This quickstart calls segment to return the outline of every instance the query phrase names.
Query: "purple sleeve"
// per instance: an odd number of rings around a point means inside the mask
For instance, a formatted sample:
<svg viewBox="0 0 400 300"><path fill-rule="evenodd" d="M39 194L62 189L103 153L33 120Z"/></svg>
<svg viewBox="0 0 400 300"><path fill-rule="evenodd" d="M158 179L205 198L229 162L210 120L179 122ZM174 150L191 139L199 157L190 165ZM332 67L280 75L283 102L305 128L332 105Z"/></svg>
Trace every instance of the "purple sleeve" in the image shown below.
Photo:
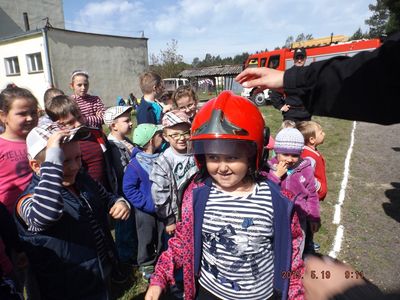
<svg viewBox="0 0 400 300"><path fill-rule="evenodd" d="M305 181L305 188L306 188L308 192L307 205L307 210L308 214L307 219L311 221L319 222L320 220L320 208L319 197L317 192L316 189L314 173L312 166L311 165L304 169L304 170L303 174L306 180Z"/></svg>

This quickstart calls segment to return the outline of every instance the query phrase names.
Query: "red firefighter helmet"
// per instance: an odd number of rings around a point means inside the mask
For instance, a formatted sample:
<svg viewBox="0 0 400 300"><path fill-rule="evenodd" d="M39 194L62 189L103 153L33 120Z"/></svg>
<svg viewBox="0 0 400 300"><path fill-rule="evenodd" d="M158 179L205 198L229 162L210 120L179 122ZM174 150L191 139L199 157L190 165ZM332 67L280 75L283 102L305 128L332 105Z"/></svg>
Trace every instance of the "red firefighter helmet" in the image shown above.
<svg viewBox="0 0 400 300"><path fill-rule="evenodd" d="M224 154L235 154L239 146L242 150L245 146L249 157L256 155L256 169L258 169L262 160L264 141L264 134L265 122L258 108L249 100L234 94L228 91L224 91L217 97L207 102L196 115L192 124L192 134L191 138L194 155L207 153Z"/></svg>

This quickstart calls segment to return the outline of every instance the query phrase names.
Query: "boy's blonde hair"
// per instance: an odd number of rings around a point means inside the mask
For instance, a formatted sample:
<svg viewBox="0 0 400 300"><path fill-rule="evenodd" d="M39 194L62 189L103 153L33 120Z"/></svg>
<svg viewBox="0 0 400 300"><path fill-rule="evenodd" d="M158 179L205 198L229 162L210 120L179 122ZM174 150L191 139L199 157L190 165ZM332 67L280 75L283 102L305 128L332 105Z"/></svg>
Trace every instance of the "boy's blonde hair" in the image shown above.
<svg viewBox="0 0 400 300"><path fill-rule="evenodd" d="M156 86L161 85L161 81L162 81L161 77L157 73L149 71L150 72L146 72L140 75L140 87L143 94L149 94L153 92L153 88Z"/></svg>
<svg viewBox="0 0 400 300"><path fill-rule="evenodd" d="M304 121L297 123L296 127L302 134L306 143L308 143L311 137L316 138L316 129L321 128L322 128L320 124L318 122L314 121Z"/></svg>
<svg viewBox="0 0 400 300"><path fill-rule="evenodd" d="M198 102L198 98L196 94L190 85L184 85L179 87L178 87L174 93L173 92L172 98L175 105L177 105L177 100L178 100L184 97L188 97L193 99L193 101Z"/></svg>

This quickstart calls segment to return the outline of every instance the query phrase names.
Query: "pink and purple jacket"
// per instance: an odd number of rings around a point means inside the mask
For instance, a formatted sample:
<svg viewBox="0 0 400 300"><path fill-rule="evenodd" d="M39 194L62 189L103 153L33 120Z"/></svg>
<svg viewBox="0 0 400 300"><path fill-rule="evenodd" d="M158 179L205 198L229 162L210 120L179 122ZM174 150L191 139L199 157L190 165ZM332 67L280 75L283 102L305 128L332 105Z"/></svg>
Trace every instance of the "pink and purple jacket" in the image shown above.
<svg viewBox="0 0 400 300"><path fill-rule="evenodd" d="M294 200L295 209L298 214L300 219L305 218L310 221L319 222L320 220L320 210L319 197L316 188L314 173L314 170L311 164L311 161L307 159L302 159L300 162L290 175L286 174L280 178L274 174L274 165L278 163L277 157L275 157L269 160L270 170L266 177L282 187L281 188L289 191L294 194Z"/></svg>
<svg viewBox="0 0 400 300"><path fill-rule="evenodd" d="M197 183L191 182L185 192L183 197L182 206L181 222L177 222L175 236L170 239L168 243L168 249L161 254L151 279L150 285L156 285L165 289L167 285L175 285L174 272L175 269L183 268L183 275L185 299L191 300L195 299L196 291L196 280L200 274L200 269L202 253L202 242L201 238L202 224L204 213L212 183L211 178L207 178L203 183ZM268 182L271 191L274 213L274 239L273 243L274 255L274 289L278 294L282 295L282 299L287 299L289 292L289 278L282 275L291 270L292 264L292 255L297 252L292 250L292 231L293 203L281 194L279 187L272 182Z"/></svg>

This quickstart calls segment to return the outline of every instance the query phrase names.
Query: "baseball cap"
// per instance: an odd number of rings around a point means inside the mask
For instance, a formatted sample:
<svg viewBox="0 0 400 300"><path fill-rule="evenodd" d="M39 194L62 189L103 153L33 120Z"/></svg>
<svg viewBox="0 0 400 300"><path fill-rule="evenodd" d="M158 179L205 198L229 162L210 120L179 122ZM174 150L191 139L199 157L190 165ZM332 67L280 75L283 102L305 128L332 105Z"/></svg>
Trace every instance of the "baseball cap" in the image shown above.
<svg viewBox="0 0 400 300"><path fill-rule="evenodd" d="M296 50L295 48L294 57L295 58L299 56L301 56L306 57L307 55L306 56L306 52L305 48L297 48Z"/></svg>
<svg viewBox="0 0 400 300"><path fill-rule="evenodd" d="M143 123L138 125L135 129L133 133L133 143L139 146L139 147L143 147L149 142L156 132L162 131L163 130L163 126L162 125L158 125L146 123Z"/></svg>
<svg viewBox="0 0 400 300"><path fill-rule="evenodd" d="M185 123L191 125L191 123L189 119L189 116L183 111L177 110L173 110L168 112L163 116L162 121L162 126L163 124L164 128L171 127L178 124Z"/></svg>
<svg viewBox="0 0 400 300"><path fill-rule="evenodd" d="M47 147L47 143L49 138L56 132L66 128L56 122L52 122L38 126L32 129L27 136L26 141L27 147L27 151L30 159L34 159L41 151ZM70 130L70 134L63 139L61 143L67 143L73 141L82 139L88 136L90 129L84 126L81 126Z"/></svg>
<svg viewBox="0 0 400 300"><path fill-rule="evenodd" d="M113 121L126 112L132 110L132 107L130 106L115 106L108 108L105 112L103 118L105 124L109 126L110 125L114 122Z"/></svg>

